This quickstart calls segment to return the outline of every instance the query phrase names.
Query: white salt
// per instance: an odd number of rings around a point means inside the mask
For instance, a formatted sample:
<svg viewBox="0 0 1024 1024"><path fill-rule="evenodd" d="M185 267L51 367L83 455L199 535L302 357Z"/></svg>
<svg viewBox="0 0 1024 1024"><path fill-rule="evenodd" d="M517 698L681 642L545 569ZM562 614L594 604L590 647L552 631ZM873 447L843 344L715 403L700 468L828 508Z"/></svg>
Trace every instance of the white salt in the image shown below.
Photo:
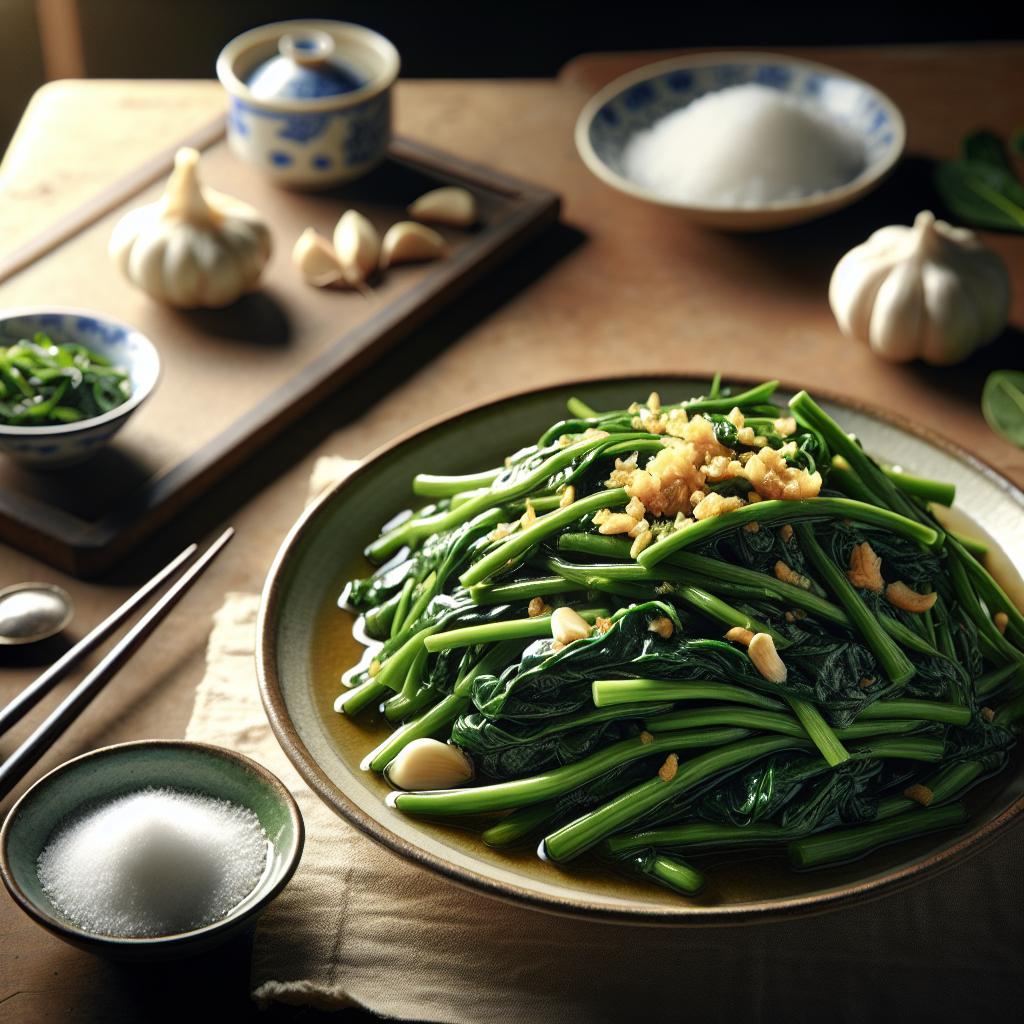
<svg viewBox="0 0 1024 1024"><path fill-rule="evenodd" d="M205 795L164 788L142 790L85 809L57 828L38 858L37 869L42 888L55 908L84 930L111 936L161 936L192 930L221 919L254 889L267 865L268 840L255 813L250 809Z"/></svg>
<svg viewBox="0 0 1024 1024"><path fill-rule="evenodd" d="M732 86L703 96L658 120L650 129L635 134L623 151L623 166L627 177L667 198L687 204L718 207L753 207L781 201L792 201L837 187L855 178L865 168L864 146L849 128L831 120L814 102L757 84Z"/></svg>

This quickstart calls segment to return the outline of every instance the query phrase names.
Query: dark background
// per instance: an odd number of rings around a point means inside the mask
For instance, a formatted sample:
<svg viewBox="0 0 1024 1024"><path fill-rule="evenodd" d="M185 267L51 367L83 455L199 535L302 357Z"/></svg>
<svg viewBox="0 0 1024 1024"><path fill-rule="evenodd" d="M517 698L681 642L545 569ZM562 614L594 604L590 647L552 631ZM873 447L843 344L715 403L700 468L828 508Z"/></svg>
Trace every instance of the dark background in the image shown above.
<svg viewBox="0 0 1024 1024"><path fill-rule="evenodd" d="M359 0L296 3L263 0L80 0L85 48L99 75L133 77L209 77L219 48L235 34L265 22L300 17L338 18L365 24L387 35L402 53L405 73L413 77L551 76L569 58L587 51L736 44L867 43L960 39L993 39L1005 37L1009 15L998 16L968 4L889 4L840 4L830 13L825 6L716 3L505 3L450 0Z"/></svg>
<svg viewBox="0 0 1024 1024"><path fill-rule="evenodd" d="M29 97L47 78L67 76L149 78L212 77L217 52L233 35L264 22L301 17L328 17L358 22L379 30L395 43L403 57L403 74L408 77L461 77L552 76L568 59L587 51L698 47L879 44L1020 38L1024 33L1023 5L952 4L832 3L809 4L504 2L476 3L450 0L357 0L290 3L283 0L0 0L0 146L5 146ZM69 65L53 52L54 23L56 31L79 57Z"/></svg>

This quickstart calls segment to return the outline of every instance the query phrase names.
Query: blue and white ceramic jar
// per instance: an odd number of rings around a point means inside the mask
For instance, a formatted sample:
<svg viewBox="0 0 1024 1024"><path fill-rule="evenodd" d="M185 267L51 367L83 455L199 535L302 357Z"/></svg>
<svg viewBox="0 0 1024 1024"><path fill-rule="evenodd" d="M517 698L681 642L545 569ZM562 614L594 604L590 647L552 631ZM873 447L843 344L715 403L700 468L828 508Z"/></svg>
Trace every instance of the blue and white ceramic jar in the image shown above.
<svg viewBox="0 0 1024 1024"><path fill-rule="evenodd" d="M326 188L363 176L384 158L390 139L391 91L401 66L397 50L385 37L365 27L337 21L299 20L264 25L237 36L222 51L217 62L217 75L229 95L228 141L234 153L258 167L278 184L300 188Z"/></svg>

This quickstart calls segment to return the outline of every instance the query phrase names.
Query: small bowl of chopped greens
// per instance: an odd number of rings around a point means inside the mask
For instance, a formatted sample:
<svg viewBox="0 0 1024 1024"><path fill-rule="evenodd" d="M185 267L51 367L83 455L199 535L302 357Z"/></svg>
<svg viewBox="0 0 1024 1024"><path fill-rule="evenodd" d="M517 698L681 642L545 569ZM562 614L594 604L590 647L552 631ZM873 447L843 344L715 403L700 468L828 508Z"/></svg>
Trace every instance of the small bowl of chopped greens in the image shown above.
<svg viewBox="0 0 1024 1024"><path fill-rule="evenodd" d="M122 428L134 411L149 397L159 379L160 363L156 348L142 333L125 324L81 310L41 310L23 309L0 315L0 452L33 468L57 468L88 460Z"/></svg>

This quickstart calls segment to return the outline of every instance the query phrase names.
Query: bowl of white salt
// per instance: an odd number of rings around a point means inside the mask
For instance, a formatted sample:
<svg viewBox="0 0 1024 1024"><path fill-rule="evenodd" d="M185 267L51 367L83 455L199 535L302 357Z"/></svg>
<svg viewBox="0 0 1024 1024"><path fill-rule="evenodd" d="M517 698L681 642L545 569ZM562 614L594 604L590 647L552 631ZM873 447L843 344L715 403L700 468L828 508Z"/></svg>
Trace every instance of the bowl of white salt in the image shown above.
<svg viewBox="0 0 1024 1024"><path fill-rule="evenodd" d="M704 226L736 231L770 230L811 220L850 204L881 183L896 165L905 145L905 125L898 108L878 89L835 68L776 54L737 52L685 56L646 66L617 79L591 98L578 117L575 135L577 149L589 169L601 180L630 196L676 210Z"/></svg>
<svg viewBox="0 0 1024 1024"><path fill-rule="evenodd" d="M0 832L0 875L13 898L29 916L63 940L94 953L124 960L171 959L199 954L251 928L260 912L280 893L296 869L304 841L303 821L293 797L275 775L245 756L218 746L182 741L149 740L101 748L63 764L38 781L15 803Z"/></svg>

